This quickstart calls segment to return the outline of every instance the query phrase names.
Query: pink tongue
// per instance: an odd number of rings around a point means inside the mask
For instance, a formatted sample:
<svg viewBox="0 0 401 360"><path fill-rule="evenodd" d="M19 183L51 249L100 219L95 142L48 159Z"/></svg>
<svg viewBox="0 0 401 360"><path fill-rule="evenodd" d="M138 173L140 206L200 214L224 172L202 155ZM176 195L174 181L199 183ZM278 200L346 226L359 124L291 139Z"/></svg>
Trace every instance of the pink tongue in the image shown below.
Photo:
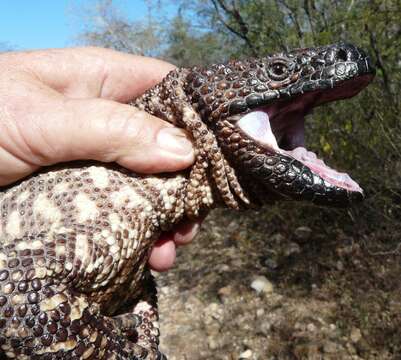
<svg viewBox="0 0 401 360"><path fill-rule="evenodd" d="M247 135L261 144L274 149L279 150L278 144L270 126L269 117L267 113L262 111L254 111L249 113L244 116L237 122L237 126L243 130Z"/></svg>
<svg viewBox="0 0 401 360"><path fill-rule="evenodd" d="M301 162L308 167L314 172L330 183L337 186L344 188L351 191L356 191L361 192L363 191L360 187L355 181L351 179L349 175L345 173L341 173L327 166L321 159L317 158L316 154L312 152L308 151L303 147L298 147L291 151L287 151L285 152Z"/></svg>

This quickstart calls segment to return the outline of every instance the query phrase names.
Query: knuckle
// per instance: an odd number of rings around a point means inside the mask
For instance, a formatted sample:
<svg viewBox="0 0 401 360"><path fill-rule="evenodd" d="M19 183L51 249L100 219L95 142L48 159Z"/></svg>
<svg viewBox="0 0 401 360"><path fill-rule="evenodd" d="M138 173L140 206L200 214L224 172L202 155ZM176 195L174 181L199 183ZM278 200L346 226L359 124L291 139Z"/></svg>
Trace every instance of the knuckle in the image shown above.
<svg viewBox="0 0 401 360"><path fill-rule="evenodd" d="M120 105L120 104L113 107L106 118L105 131L111 148L121 148L124 144L132 146L136 144L142 144L147 141L151 132L150 123L145 128L145 116L142 112L127 105Z"/></svg>

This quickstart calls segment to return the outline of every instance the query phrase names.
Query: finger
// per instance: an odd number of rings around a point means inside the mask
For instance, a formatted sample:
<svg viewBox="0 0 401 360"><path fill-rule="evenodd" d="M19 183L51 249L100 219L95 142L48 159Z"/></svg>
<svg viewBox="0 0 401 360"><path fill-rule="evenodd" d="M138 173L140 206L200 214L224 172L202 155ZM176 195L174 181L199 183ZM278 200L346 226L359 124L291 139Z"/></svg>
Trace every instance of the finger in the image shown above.
<svg viewBox="0 0 401 360"><path fill-rule="evenodd" d="M151 252L149 260L149 264L152 269L160 272L165 271L171 268L175 262L176 256L176 247L174 242L169 234L163 234L153 248Z"/></svg>
<svg viewBox="0 0 401 360"><path fill-rule="evenodd" d="M104 162L116 162L123 166L141 173L148 173L170 171L175 171L189 166L194 160L192 145L189 137L185 131L174 127L168 123L130 106L106 100L98 99L83 100L75 99L67 101L58 109L58 113L44 117L53 121L41 124L42 138L47 139L47 149L42 153L44 161L50 164L79 159L92 159ZM41 148L37 148L35 152L40 154Z"/></svg>
<svg viewBox="0 0 401 360"><path fill-rule="evenodd" d="M189 166L195 160L191 141L186 132L131 106L104 99L68 99L39 85L30 82L30 89L35 92L35 102L21 90L18 97L4 106L6 114L11 114L15 118L0 123L0 158L20 166L12 167L7 171L7 178L2 180L4 185L29 174L39 167L79 159L90 159L106 162L116 162L123 166L140 173L149 173L180 170ZM9 92L19 90L12 87Z"/></svg>
<svg viewBox="0 0 401 360"><path fill-rule="evenodd" d="M85 98L100 97L121 102L127 102L140 95L146 90L162 80L165 75L175 67L171 64L157 59L123 53L108 49L92 47L79 48L44 50L43 51L10 53L2 55L2 61L25 70L50 87L70 97L77 98Z"/></svg>
<svg viewBox="0 0 401 360"><path fill-rule="evenodd" d="M149 261L151 268L157 271L165 271L172 267L176 258L176 246L179 246L187 244L192 241L199 231L202 220L199 220L194 222L184 222L179 225L172 231L163 233L158 241L152 250Z"/></svg>
<svg viewBox="0 0 401 360"><path fill-rule="evenodd" d="M62 135L68 130L70 135L66 142L62 145L61 160L88 158L106 162L116 162L135 171L147 173L170 171L175 171L189 166L194 160L192 145L189 137L185 131L174 127L170 124L130 106L99 99L92 100L73 100L68 102L65 108L68 114L74 114L73 118L56 128L52 133Z"/></svg>

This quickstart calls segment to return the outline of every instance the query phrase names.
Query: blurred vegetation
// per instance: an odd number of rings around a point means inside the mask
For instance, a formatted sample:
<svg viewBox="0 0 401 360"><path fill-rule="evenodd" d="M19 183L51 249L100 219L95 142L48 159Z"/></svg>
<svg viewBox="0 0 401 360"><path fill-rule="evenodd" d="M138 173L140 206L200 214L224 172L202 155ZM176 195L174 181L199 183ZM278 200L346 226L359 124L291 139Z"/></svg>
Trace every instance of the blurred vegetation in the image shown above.
<svg viewBox="0 0 401 360"><path fill-rule="evenodd" d="M366 191L367 199L363 204L348 210L317 208L308 204L279 204L265 209L261 215L270 222L272 231L291 231L297 226L306 225L329 236L342 232L362 242L370 254L383 255L400 255L401 213L401 124L400 119L401 69L401 2L397 0L367 0L303 1L281 0L272 1L256 0L241 0L149 1L149 11L143 23L132 23L117 13L111 0L102 0L94 10L93 26L80 37L84 43L106 46L130 52L161 57L180 66L205 65L235 57L240 58L263 55L273 51L333 43L341 40L354 43L369 51L377 68L377 76L373 84L356 98L347 101L330 104L316 110L307 122L308 147L322 156L328 164L347 171L357 180ZM162 10L177 5L177 15L172 18L165 18Z"/></svg>

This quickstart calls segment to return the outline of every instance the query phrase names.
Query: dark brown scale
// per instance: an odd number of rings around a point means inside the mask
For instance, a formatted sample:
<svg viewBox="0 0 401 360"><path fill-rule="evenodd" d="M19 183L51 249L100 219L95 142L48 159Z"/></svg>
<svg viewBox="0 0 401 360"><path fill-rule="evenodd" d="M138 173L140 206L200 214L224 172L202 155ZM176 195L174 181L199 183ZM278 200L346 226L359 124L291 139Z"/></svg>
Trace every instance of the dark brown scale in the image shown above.
<svg viewBox="0 0 401 360"><path fill-rule="evenodd" d="M12 306L9 306L5 308L4 309L3 313L4 317L10 317L14 314L14 310Z"/></svg>
<svg viewBox="0 0 401 360"><path fill-rule="evenodd" d="M20 325L21 322L20 321L18 317L14 315L11 319L11 327L16 328ZM19 331L20 329L19 333L23 328L20 328Z"/></svg>
<svg viewBox="0 0 401 360"><path fill-rule="evenodd" d="M23 304L17 307L17 312L20 317L24 317L26 314L28 309L26 304Z"/></svg>
<svg viewBox="0 0 401 360"><path fill-rule="evenodd" d="M28 302L32 304L35 304L39 302L40 298L39 294L36 292L30 292L29 294L28 292L27 298Z"/></svg>
<svg viewBox="0 0 401 360"><path fill-rule="evenodd" d="M10 342L11 346L15 349L21 346L21 341L20 339L12 338ZM18 354L18 351L17 352Z"/></svg>
<svg viewBox="0 0 401 360"><path fill-rule="evenodd" d="M216 100L215 96L211 95L210 95L206 97L205 96L205 100L206 104L210 105L211 104Z"/></svg>
<svg viewBox="0 0 401 360"><path fill-rule="evenodd" d="M21 263L23 267L27 267L33 264L33 259L31 258L24 258Z"/></svg>
<svg viewBox="0 0 401 360"><path fill-rule="evenodd" d="M269 87L272 89L279 89L281 87L281 83L279 82L275 82L273 81L269 83Z"/></svg>
<svg viewBox="0 0 401 360"><path fill-rule="evenodd" d="M212 92L213 91L211 87L207 85L205 85L201 87L200 90L199 89L201 95L206 95Z"/></svg>
<svg viewBox="0 0 401 360"><path fill-rule="evenodd" d="M33 316L29 316L25 318L25 322L26 326L27 326L31 328L35 325L35 317Z"/></svg>
<svg viewBox="0 0 401 360"><path fill-rule="evenodd" d="M56 333L56 337L57 341L59 341L63 342L67 340L68 334L67 330L66 330L63 328L59 328L57 332Z"/></svg>
<svg viewBox="0 0 401 360"><path fill-rule="evenodd" d="M230 86L230 84L229 83L225 81L222 81L217 84L217 88L220 90L225 90L229 88Z"/></svg>
<svg viewBox="0 0 401 360"><path fill-rule="evenodd" d="M35 256L42 256L44 254L44 250L42 249L34 249L36 250L32 250L32 255Z"/></svg>
<svg viewBox="0 0 401 360"><path fill-rule="evenodd" d="M240 134L236 133L235 133L231 135L229 139L230 142L235 142L235 143L240 141L242 138L242 136Z"/></svg>
<svg viewBox="0 0 401 360"><path fill-rule="evenodd" d="M61 312L67 315L69 314L71 310L71 306L66 302L62 303L58 306L58 307Z"/></svg>
<svg viewBox="0 0 401 360"><path fill-rule="evenodd" d="M245 97L251 93L252 92L251 89L247 88L243 88L238 92L240 93L238 93L240 97Z"/></svg>
<svg viewBox="0 0 401 360"><path fill-rule="evenodd" d="M69 328L69 327L71 323L70 317L66 316L60 319L60 325L64 327L65 328Z"/></svg>
<svg viewBox="0 0 401 360"><path fill-rule="evenodd" d="M51 320L49 320L47 325L47 329L50 334L55 334L57 332L58 328L57 323L55 321Z"/></svg>
<svg viewBox="0 0 401 360"><path fill-rule="evenodd" d="M80 331L81 327L80 320L76 319L77 320L73 320L70 325L70 330L72 334L77 335Z"/></svg>
<svg viewBox="0 0 401 360"><path fill-rule="evenodd" d="M24 250L20 250L19 254L21 257L30 256L32 252L31 249L22 249Z"/></svg>
<svg viewBox="0 0 401 360"><path fill-rule="evenodd" d="M46 313L44 312L42 313L38 316L38 320L40 324L45 325L47 323L48 319L48 317Z"/></svg>
<svg viewBox="0 0 401 360"><path fill-rule="evenodd" d="M9 252L9 256L13 256L11 254L13 249L15 249L15 244L11 243L10 243L5 246L3 247Z"/></svg>
<svg viewBox="0 0 401 360"><path fill-rule="evenodd" d="M40 325L35 325L32 329L33 332L36 337L41 337L39 336L43 335L43 327Z"/></svg>
<svg viewBox="0 0 401 360"><path fill-rule="evenodd" d="M45 346L50 346L53 340L53 336L51 334L47 333L42 336L40 340L41 340L42 344Z"/></svg>
<svg viewBox="0 0 401 360"><path fill-rule="evenodd" d="M37 304L33 304L30 308L31 313L36 316L37 315L40 313L40 308Z"/></svg>
<svg viewBox="0 0 401 360"><path fill-rule="evenodd" d="M234 91L230 90L231 91L227 91L225 94L225 98L229 100L230 99L232 99L236 97L236 93Z"/></svg>

